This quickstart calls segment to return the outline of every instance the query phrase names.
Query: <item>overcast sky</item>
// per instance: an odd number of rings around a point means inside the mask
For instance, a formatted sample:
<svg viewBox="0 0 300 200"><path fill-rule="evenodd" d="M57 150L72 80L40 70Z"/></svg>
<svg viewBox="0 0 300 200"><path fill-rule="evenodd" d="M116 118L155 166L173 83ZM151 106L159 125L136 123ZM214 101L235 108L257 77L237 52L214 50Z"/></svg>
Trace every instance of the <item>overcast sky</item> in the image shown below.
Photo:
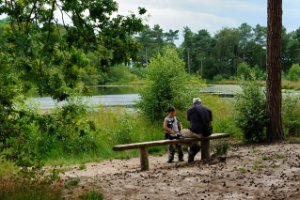
<svg viewBox="0 0 300 200"><path fill-rule="evenodd" d="M184 26L188 26L195 32L201 29L207 29L212 34L224 27L238 27L241 23L245 22L253 26L257 24L267 26L267 0L116 0L119 4L119 12L122 14L128 14L128 11L137 11L138 6L145 7L148 11L149 17L148 22L150 26L158 23L166 32L170 29L177 30L182 30ZM283 0L283 24L287 29L289 31L293 31L300 27L300 0Z"/></svg>
<svg viewBox="0 0 300 200"><path fill-rule="evenodd" d="M183 27L188 26L195 32L201 29L206 29L212 34L224 27L237 27L242 23L246 22L252 26L258 24L266 26L267 22L267 0L116 0L119 5L119 13L126 15L132 12L138 13L137 12L139 6L146 8L148 12L147 23L151 26L158 23L166 32L170 29L183 31ZM300 0L283 0L283 24L289 32L295 30L300 27ZM182 32L179 33L180 40L175 43L179 44L182 42ZM58 19L60 19L58 11L57 13ZM5 16L0 16L1 19ZM67 22L71 20L66 19Z"/></svg>

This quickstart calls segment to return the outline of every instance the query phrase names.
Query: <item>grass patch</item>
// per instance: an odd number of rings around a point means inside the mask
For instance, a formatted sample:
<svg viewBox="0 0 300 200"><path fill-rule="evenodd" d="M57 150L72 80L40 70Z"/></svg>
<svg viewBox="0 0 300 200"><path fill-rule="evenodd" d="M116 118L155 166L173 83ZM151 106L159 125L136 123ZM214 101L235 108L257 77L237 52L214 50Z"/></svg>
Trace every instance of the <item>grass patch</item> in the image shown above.
<svg viewBox="0 0 300 200"><path fill-rule="evenodd" d="M47 184L36 183L32 183L32 181L26 180L20 180L20 178L16 180L0 180L0 199L11 200L41 200L45 199L50 200L56 200L63 199L62 196L62 189L60 188L54 188Z"/></svg>
<svg viewBox="0 0 300 200"><path fill-rule="evenodd" d="M285 157L285 155L281 154L275 154L275 158L278 159L284 159Z"/></svg>
<svg viewBox="0 0 300 200"><path fill-rule="evenodd" d="M16 167L14 163L10 162L0 159L0 179L8 179L14 176L19 171L17 167Z"/></svg>
<svg viewBox="0 0 300 200"><path fill-rule="evenodd" d="M261 169L266 167L263 163L262 161L254 161L253 165L252 166L253 169L256 170L261 170Z"/></svg>
<svg viewBox="0 0 300 200"><path fill-rule="evenodd" d="M95 191L92 191L88 192L79 196L80 200L104 200L104 199L103 195Z"/></svg>
<svg viewBox="0 0 300 200"><path fill-rule="evenodd" d="M262 158L263 161L270 161L275 159L278 160L283 159L286 157L282 154L274 154L276 155L268 156L264 155Z"/></svg>
<svg viewBox="0 0 300 200"><path fill-rule="evenodd" d="M248 171L244 168L239 168L240 173L244 173L243 174L247 172Z"/></svg>
<svg viewBox="0 0 300 200"><path fill-rule="evenodd" d="M252 153L260 153L261 151L261 150L254 147L252 147Z"/></svg>
<svg viewBox="0 0 300 200"><path fill-rule="evenodd" d="M86 165L83 163L79 165L79 170L85 170L86 169Z"/></svg>
<svg viewBox="0 0 300 200"><path fill-rule="evenodd" d="M287 139L290 144L300 144L300 137L290 137Z"/></svg>
<svg viewBox="0 0 300 200"><path fill-rule="evenodd" d="M226 142L221 142L220 144L219 142L216 146L216 150L215 148L216 154L220 156L221 155L226 155L229 148L229 144Z"/></svg>
<svg viewBox="0 0 300 200"><path fill-rule="evenodd" d="M78 178L71 178L73 179L69 179L65 184L65 188L71 189L69 188L76 186L80 183L80 179Z"/></svg>
<svg viewBox="0 0 300 200"><path fill-rule="evenodd" d="M262 159L264 161L272 160L272 157L270 156L263 156Z"/></svg>

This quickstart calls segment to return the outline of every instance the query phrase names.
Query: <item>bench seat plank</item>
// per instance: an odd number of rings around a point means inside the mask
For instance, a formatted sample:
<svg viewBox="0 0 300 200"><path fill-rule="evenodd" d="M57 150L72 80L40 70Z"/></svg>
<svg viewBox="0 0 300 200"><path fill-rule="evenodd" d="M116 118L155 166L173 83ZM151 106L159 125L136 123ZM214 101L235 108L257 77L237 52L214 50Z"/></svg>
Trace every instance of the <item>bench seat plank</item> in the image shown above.
<svg viewBox="0 0 300 200"><path fill-rule="evenodd" d="M196 138L188 138L173 140L160 140L156 141L144 142L128 144L117 145L113 147L113 150L118 151L133 149L136 149L144 147L158 146L172 144L186 144L197 141L211 140L216 139L225 138L229 137L229 134L227 133L214 133L208 137Z"/></svg>
<svg viewBox="0 0 300 200"><path fill-rule="evenodd" d="M140 149L140 160L141 170L144 171L149 169L148 151L148 147L154 146L158 146L172 144L187 144L198 141L201 141L201 159L206 160L210 158L209 148L210 142L210 140L217 139L226 138L230 136L228 133L214 133L208 137L194 138L186 138L174 140L162 140L146 142L135 143L127 144L117 145L113 147L113 150L118 151L134 149Z"/></svg>

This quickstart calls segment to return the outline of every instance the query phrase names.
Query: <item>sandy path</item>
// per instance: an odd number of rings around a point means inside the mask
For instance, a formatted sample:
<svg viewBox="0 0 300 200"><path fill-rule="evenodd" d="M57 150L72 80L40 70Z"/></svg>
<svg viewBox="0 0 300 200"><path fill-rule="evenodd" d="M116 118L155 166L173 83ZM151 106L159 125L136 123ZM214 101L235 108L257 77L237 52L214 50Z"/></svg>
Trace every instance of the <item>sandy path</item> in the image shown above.
<svg viewBox="0 0 300 200"><path fill-rule="evenodd" d="M79 166L74 166L72 170L65 173L63 178L67 180L71 178L80 178L80 184L72 191L66 191L66 199L75 198L78 191L90 189L101 190L107 199L118 200L139 200L143 199L164 200L176 199L180 200L203 199L294 199L300 199L300 144L277 144L279 145L261 146L253 146L233 147L228 153L226 163L205 164L200 161L195 161L192 165L185 162L175 162L170 164L166 163L166 155L161 157L156 157L150 156L150 170L146 172L140 172L139 165L139 158L106 161L101 163L88 163L85 170L79 170ZM195 160L199 160L198 156Z"/></svg>

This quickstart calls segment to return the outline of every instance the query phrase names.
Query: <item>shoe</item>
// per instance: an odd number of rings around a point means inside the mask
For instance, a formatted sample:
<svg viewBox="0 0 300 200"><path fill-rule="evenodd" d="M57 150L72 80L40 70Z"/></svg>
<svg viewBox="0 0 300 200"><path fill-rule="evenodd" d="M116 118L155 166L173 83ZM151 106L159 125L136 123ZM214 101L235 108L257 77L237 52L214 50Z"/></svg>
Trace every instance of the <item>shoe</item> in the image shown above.
<svg viewBox="0 0 300 200"><path fill-rule="evenodd" d="M188 162L189 163L190 163L194 162L194 157L190 156L189 155Z"/></svg>
<svg viewBox="0 0 300 200"><path fill-rule="evenodd" d="M168 159L167 163L172 163L173 161L173 159Z"/></svg>
<svg viewBox="0 0 300 200"><path fill-rule="evenodd" d="M194 159L195 155L193 155L190 151L188 154L188 163L194 162Z"/></svg>

